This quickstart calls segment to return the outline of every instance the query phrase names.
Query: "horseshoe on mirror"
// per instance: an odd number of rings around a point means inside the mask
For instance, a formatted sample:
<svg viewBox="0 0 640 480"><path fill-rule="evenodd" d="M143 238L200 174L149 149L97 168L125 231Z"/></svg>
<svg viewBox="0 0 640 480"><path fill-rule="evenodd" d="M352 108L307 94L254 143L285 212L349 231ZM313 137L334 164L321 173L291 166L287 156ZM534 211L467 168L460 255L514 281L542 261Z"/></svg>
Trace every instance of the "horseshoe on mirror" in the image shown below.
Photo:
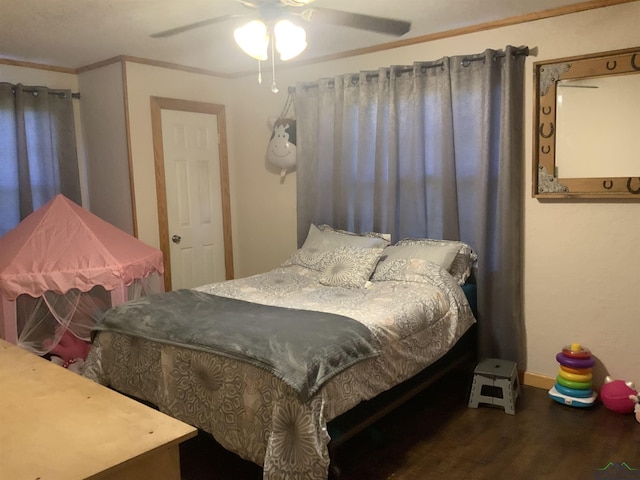
<svg viewBox="0 0 640 480"><path fill-rule="evenodd" d="M544 115L549 115L551 113L552 109L552 107L550 106L543 106L541 110Z"/></svg>
<svg viewBox="0 0 640 480"><path fill-rule="evenodd" d="M541 148L541 152L544 154L548 154L551 150L551 149L550 145L543 145Z"/></svg>
<svg viewBox="0 0 640 480"><path fill-rule="evenodd" d="M607 190L610 190L613 186L613 181L611 180L604 180L603 183L603 188Z"/></svg>
<svg viewBox="0 0 640 480"><path fill-rule="evenodd" d="M617 61L615 60L610 60L612 61L607 61L606 66L607 70L614 70L617 66Z"/></svg>
<svg viewBox="0 0 640 480"><path fill-rule="evenodd" d="M629 177L627 181L627 189L630 193L635 194L640 194L640 185L637 189L633 189L631 186L631 182L633 177ZM638 177L638 180L640 180L640 177Z"/></svg>
<svg viewBox="0 0 640 480"><path fill-rule="evenodd" d="M640 65L637 65L636 62L636 56L639 54L635 53L634 53L631 58L631 65L634 70L639 71L640 69Z"/></svg>
<svg viewBox="0 0 640 480"><path fill-rule="evenodd" d="M547 134L544 133L544 124L543 122L540 126L539 132L540 130L540 136L544 138L549 138L553 136L554 132L554 124L550 122L550 124L549 133Z"/></svg>

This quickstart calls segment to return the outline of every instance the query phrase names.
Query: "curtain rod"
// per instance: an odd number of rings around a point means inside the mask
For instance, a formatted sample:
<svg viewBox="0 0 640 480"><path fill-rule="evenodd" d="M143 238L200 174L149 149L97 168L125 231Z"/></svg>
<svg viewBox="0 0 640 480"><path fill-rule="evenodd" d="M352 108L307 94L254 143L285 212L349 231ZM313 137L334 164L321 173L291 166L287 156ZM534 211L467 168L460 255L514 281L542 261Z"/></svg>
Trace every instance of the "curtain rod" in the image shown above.
<svg viewBox="0 0 640 480"><path fill-rule="evenodd" d="M48 93L49 95L53 95L61 97L66 95L66 93L65 92L55 91L49 91ZM78 92L71 92L71 97L75 99L80 99L82 95ZM25 88L21 91L28 93L34 93L38 91L35 89L31 89Z"/></svg>
<svg viewBox="0 0 640 480"><path fill-rule="evenodd" d="M471 62L478 61L484 61L484 54L480 54L463 57L461 62L463 66L468 66ZM512 54L515 56L529 56L530 50L528 46L524 46L513 51ZM421 70L424 74L427 69L441 67L445 66L443 62L439 62L428 65L421 65ZM411 66L405 68L397 69L396 72L398 75L411 72L415 69ZM366 79L377 78L380 74L376 72L373 72L366 75ZM505 56L507 52L498 52L494 54L494 58L501 58ZM305 85L303 88L318 88L318 83ZM292 86L288 86L288 93L290 94L295 93L296 87ZM352 84L353 82L353 76L352 78Z"/></svg>

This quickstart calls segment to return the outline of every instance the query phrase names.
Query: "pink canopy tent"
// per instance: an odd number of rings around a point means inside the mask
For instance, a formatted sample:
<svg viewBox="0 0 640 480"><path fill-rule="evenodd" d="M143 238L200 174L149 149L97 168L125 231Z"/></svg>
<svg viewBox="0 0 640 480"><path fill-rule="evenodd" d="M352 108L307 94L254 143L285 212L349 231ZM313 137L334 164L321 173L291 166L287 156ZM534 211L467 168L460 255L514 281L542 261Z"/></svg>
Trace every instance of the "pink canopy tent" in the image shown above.
<svg viewBox="0 0 640 480"><path fill-rule="evenodd" d="M98 286L109 293L111 306L122 303L132 298L130 286L140 279L145 279L152 275L159 277L153 288L162 290L163 259L161 251L146 244L106 222L79 206L62 195L57 195L54 199L27 217L15 228L0 238L0 290L3 339L13 343L22 343L18 330L16 302L19 296L27 295L36 299L42 298L58 322L64 326L78 308L90 309L87 304L87 299L93 289ZM70 297L56 307L57 299L70 293Z"/></svg>

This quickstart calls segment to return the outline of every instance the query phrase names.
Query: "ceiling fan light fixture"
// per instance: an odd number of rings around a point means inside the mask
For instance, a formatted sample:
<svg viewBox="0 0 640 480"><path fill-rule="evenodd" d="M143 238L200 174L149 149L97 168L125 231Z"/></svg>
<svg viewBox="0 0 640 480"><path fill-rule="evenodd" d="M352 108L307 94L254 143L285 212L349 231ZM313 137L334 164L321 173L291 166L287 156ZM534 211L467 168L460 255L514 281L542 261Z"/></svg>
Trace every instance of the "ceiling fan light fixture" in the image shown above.
<svg viewBox="0 0 640 480"><path fill-rule="evenodd" d="M280 55L281 61L287 61L297 56L305 50L307 46L306 37L306 33L304 29L294 24L288 20L279 20L274 27L275 45L276 49Z"/></svg>
<svg viewBox="0 0 640 480"><path fill-rule="evenodd" d="M268 59L267 53L268 49L269 37L266 25L261 20L254 20L234 30L234 38L239 47L248 55L254 59L264 61Z"/></svg>

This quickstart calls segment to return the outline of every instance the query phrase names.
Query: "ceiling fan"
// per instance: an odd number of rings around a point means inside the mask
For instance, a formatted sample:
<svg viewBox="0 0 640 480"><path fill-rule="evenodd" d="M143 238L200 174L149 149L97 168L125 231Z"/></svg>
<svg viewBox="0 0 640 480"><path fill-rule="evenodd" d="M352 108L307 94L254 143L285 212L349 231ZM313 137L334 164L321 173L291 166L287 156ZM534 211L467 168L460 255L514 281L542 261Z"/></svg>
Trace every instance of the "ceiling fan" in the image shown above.
<svg viewBox="0 0 640 480"><path fill-rule="evenodd" d="M278 20L285 19L299 18L309 23L343 26L401 37L411 29L411 23L407 21L348 12L321 7L309 6L314 0L234 0L247 7L258 10L258 15L262 21L272 27ZM238 18L246 17L247 15L230 14L202 20L190 24L177 27L151 34L152 38L161 38L168 37L195 29Z"/></svg>
<svg viewBox="0 0 640 480"><path fill-rule="evenodd" d="M401 36L410 31L411 23L407 21L350 12L320 7L308 6L315 0L234 0L246 7L257 10L257 14L249 14L245 15L231 14L206 19L152 34L152 38L165 38L199 28L239 18L259 17L235 29L234 38L239 47L248 55L260 62L268 59L268 46L271 45L271 58L274 75L272 90L276 94L274 57L276 49L280 55L281 60L285 61L298 56L307 46L305 29L291 21L301 20L307 23L343 26L395 36ZM259 66L258 80L261 84L261 71Z"/></svg>

